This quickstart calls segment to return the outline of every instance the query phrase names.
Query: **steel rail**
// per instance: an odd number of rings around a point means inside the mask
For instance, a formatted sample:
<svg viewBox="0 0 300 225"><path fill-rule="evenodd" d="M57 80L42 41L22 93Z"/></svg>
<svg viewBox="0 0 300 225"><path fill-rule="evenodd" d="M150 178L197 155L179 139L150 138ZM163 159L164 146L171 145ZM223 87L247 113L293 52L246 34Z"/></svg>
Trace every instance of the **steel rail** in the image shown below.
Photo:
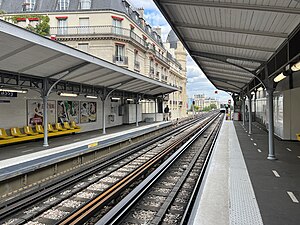
<svg viewBox="0 0 300 225"><path fill-rule="evenodd" d="M186 206L184 213L180 222L180 225L183 225L188 224L188 220L190 216L192 210L199 191L200 187L203 183L204 178L207 171L208 166L211 159L212 152L216 142L223 120L221 120L213 132L215 133L209 150L202 167L202 169L194 187L188 203Z"/></svg>
<svg viewBox="0 0 300 225"><path fill-rule="evenodd" d="M194 135L180 148L169 158L152 173L139 185L127 196L117 205L96 223L96 225L103 225L114 224L118 222L126 213L149 189L163 174L182 153L206 130L218 116L216 116L208 123L204 126Z"/></svg>
<svg viewBox="0 0 300 225"><path fill-rule="evenodd" d="M1 205L0 210L0 220L2 220L9 216L14 214L27 207L65 188L70 185L74 184L79 180L83 179L100 170L119 161L128 156L136 152L169 136L187 128L192 124L204 118L200 117L194 120L188 121L180 126L162 135L160 134L153 138L145 140L142 144L138 143L133 146L127 147L125 153L117 155L111 159L103 158L104 163L95 162L90 165L83 171L79 174L69 176L67 179L63 179L50 184L49 186L43 186L42 189L29 192L22 197L13 199Z"/></svg>
<svg viewBox="0 0 300 225"><path fill-rule="evenodd" d="M131 173L118 182L113 186L104 192L96 198L72 214L67 217L62 221L56 224L62 225L66 225L66 224L70 225L81 224L85 222L93 215L94 215L97 210L104 206L104 204L111 200L123 190L131 184L143 174L147 172L149 168L153 167L155 165L162 159L185 141L189 139L192 136L208 122L211 120L211 117L207 118L194 129L194 131L190 133L186 136L179 139L174 142L157 155L151 159L141 166L136 170Z"/></svg>

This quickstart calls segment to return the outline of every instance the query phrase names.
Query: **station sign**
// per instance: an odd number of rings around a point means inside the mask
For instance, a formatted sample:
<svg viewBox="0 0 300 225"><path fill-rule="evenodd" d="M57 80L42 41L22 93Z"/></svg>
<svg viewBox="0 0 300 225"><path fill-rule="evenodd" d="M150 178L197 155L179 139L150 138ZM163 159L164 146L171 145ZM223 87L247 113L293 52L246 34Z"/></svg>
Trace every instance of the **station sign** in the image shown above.
<svg viewBox="0 0 300 225"><path fill-rule="evenodd" d="M0 91L0 97L17 97L17 93L15 92Z"/></svg>

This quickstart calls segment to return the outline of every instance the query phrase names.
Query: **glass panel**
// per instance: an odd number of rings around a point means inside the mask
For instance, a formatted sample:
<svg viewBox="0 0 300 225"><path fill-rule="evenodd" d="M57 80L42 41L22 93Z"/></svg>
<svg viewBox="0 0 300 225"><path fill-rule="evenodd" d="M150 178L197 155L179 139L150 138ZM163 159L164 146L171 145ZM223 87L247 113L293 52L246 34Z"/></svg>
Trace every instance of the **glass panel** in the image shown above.
<svg viewBox="0 0 300 225"><path fill-rule="evenodd" d="M63 35L67 34L67 20L58 20L58 35Z"/></svg>
<svg viewBox="0 0 300 225"><path fill-rule="evenodd" d="M69 0L58 0L57 6L58 10L67 10L69 7Z"/></svg>
<svg viewBox="0 0 300 225"><path fill-rule="evenodd" d="M122 35L122 21L114 19L113 20L113 33L120 35Z"/></svg>
<svg viewBox="0 0 300 225"><path fill-rule="evenodd" d="M91 0L81 0L80 3L80 9L90 9L91 7Z"/></svg>
<svg viewBox="0 0 300 225"><path fill-rule="evenodd" d="M124 46L122 45L116 45L116 61L124 61Z"/></svg>

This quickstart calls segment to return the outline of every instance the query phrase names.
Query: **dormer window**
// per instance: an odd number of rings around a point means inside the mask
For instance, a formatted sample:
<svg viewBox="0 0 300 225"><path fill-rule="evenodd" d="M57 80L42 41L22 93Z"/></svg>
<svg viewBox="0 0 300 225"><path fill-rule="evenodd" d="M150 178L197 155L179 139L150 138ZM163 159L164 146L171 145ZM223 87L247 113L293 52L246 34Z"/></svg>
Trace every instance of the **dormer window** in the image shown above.
<svg viewBox="0 0 300 225"><path fill-rule="evenodd" d="M91 0L80 0L80 9L91 9Z"/></svg>
<svg viewBox="0 0 300 225"><path fill-rule="evenodd" d="M22 8L23 6L23 11L34 11L36 2L36 0L27 0L23 3Z"/></svg>
<svg viewBox="0 0 300 225"><path fill-rule="evenodd" d="M57 9L60 10L68 10L69 8L69 0L58 0L57 5Z"/></svg>

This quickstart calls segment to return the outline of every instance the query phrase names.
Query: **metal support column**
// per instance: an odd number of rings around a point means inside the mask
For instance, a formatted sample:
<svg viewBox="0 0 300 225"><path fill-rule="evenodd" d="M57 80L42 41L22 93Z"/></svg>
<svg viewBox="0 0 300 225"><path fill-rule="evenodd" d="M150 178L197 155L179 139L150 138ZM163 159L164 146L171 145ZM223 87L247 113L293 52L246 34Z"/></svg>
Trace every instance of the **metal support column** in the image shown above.
<svg viewBox="0 0 300 225"><path fill-rule="evenodd" d="M136 102L136 126L138 127L139 126L138 119L138 106L139 98L137 95Z"/></svg>
<svg viewBox="0 0 300 225"><path fill-rule="evenodd" d="M249 114L249 132L247 133L252 134L252 100L251 102L252 95L250 94L248 95L249 107L249 112L248 110Z"/></svg>
<svg viewBox="0 0 300 225"><path fill-rule="evenodd" d="M157 120L157 99L155 97L155 123Z"/></svg>
<svg viewBox="0 0 300 225"><path fill-rule="evenodd" d="M274 140L274 125L273 108L273 94L274 90L272 88L268 88L267 90L268 108L268 131L269 151L267 159L272 160L276 160L277 158L275 157Z"/></svg>
<svg viewBox="0 0 300 225"><path fill-rule="evenodd" d="M106 98L105 96L102 100L102 108L103 112L102 116L103 134L106 134L105 117L105 106Z"/></svg>
<svg viewBox="0 0 300 225"><path fill-rule="evenodd" d="M257 91L254 91L254 111L253 109L254 113L254 121L256 121L256 113L257 99Z"/></svg>
<svg viewBox="0 0 300 225"><path fill-rule="evenodd" d="M48 141L48 123L47 106L48 96L44 94L43 95L43 117L44 133L44 140L43 147L47 147L49 146Z"/></svg>
<svg viewBox="0 0 300 225"><path fill-rule="evenodd" d="M245 102L243 94L242 96L242 112L243 126L245 125Z"/></svg>

